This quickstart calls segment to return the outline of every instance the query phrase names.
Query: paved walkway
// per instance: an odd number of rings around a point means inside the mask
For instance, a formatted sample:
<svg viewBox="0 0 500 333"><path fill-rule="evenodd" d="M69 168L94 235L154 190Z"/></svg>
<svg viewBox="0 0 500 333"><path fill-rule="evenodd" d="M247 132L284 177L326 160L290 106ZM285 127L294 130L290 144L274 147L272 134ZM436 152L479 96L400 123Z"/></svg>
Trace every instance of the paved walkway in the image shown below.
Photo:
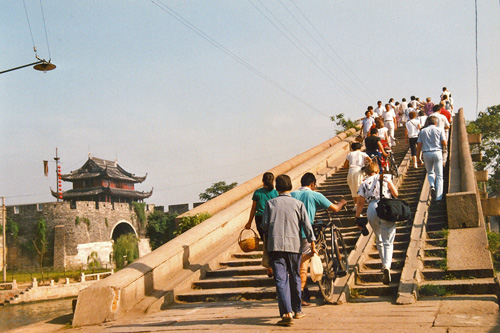
<svg viewBox="0 0 500 333"><path fill-rule="evenodd" d="M337 306L331 305L315 305L305 308L306 317L296 321L293 327L285 328L274 326L278 319L278 309L276 301L255 302L222 302L174 305L163 311L138 318L124 318L118 321L92 326L70 329L63 325L71 318L69 316L25 327L15 332L46 332L62 330L66 332L134 332L181 331L195 330L200 331L232 331L261 332L285 330L298 331L314 331L323 330L330 331L375 332L500 332L500 323L499 308L495 297L487 296L457 296L445 298L423 299L413 305L395 305L388 301L349 303Z"/></svg>

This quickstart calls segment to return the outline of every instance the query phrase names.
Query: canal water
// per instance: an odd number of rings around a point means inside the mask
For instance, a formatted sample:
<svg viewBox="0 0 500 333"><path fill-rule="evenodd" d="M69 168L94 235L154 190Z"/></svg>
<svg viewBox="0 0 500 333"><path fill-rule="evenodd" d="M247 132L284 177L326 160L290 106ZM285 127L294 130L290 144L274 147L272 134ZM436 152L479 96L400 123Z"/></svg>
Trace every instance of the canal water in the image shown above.
<svg viewBox="0 0 500 333"><path fill-rule="evenodd" d="M13 305L7 305L0 308L0 332L10 330L42 321L49 321L55 318L67 316L58 320L57 323L61 324L65 324L71 320L67 315L72 313L72 299L64 299L60 300L57 300L33 303ZM66 322L61 322L62 320Z"/></svg>

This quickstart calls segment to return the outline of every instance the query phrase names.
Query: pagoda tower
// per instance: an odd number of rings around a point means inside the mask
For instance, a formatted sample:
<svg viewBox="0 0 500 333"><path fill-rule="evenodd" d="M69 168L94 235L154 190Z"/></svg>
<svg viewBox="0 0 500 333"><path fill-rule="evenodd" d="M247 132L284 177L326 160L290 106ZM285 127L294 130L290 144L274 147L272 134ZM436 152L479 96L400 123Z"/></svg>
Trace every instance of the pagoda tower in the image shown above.
<svg viewBox="0 0 500 333"><path fill-rule="evenodd" d="M115 161L110 161L93 157L89 155L89 157L85 164L77 170L65 175L61 175L61 180L73 182L73 189L62 192L62 199L65 201L77 202L75 201L88 201L118 203L128 203L140 201L150 197L153 193L153 189L148 192L142 192L134 190L134 184L141 183L146 179L147 175L140 177L126 171ZM53 196L59 198L60 194L51 190Z"/></svg>

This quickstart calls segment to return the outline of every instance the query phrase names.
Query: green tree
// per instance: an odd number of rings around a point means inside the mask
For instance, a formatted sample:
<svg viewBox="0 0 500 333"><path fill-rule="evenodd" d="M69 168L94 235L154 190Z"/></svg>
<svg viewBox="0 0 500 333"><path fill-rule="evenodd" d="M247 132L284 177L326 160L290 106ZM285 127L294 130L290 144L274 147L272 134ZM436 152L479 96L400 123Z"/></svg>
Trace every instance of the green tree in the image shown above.
<svg viewBox="0 0 500 333"><path fill-rule="evenodd" d="M177 216L177 214L169 213L165 213L161 211L155 211L148 215L147 219L148 223L146 229L146 235L150 240L150 244L153 250L159 247L174 238L175 224L175 219Z"/></svg>
<svg viewBox="0 0 500 333"><path fill-rule="evenodd" d="M139 257L138 246L138 242L135 234L131 233L120 235L116 242L113 245L113 250L115 263L117 268L120 269L126 266L126 264L132 263L133 261Z"/></svg>
<svg viewBox="0 0 500 333"><path fill-rule="evenodd" d="M496 105L487 108L486 112L480 112L476 120L468 122L467 127L467 131L472 134L482 133L482 141L480 147L483 157L482 161L475 163L476 170L483 170L488 169L490 174L487 186L489 192L500 192L500 120L500 105Z"/></svg>
<svg viewBox="0 0 500 333"><path fill-rule="evenodd" d="M208 212L204 212L204 213L193 215L195 216L187 216L183 217L179 223L177 230L174 231L174 234L177 236L181 234L199 224L207 219L211 217L212 216Z"/></svg>
<svg viewBox="0 0 500 333"><path fill-rule="evenodd" d="M199 194L199 198L203 201L207 201L212 199L230 190L238 185L236 181L230 184L226 184L226 182L224 181L219 181L219 182L212 184L212 186L206 189L205 192Z"/></svg>
<svg viewBox="0 0 500 333"><path fill-rule="evenodd" d="M93 274L95 271L95 269L99 269L101 267L101 263L98 257L98 255L97 251L92 251L88 257L87 260L87 269L92 269Z"/></svg>
<svg viewBox="0 0 500 333"><path fill-rule="evenodd" d="M44 258L47 252L47 247L48 243L47 238L47 223L42 217L36 224L34 237L32 243L35 249L38 254L37 258L40 265L41 272L42 278L42 282L44 279L44 275L43 266Z"/></svg>
<svg viewBox="0 0 500 333"><path fill-rule="evenodd" d="M346 131L352 128L358 130L356 121L349 118L346 121L345 116L342 112L340 114L332 116L330 118L336 125L340 127L340 129L336 130L336 134L338 134Z"/></svg>
<svg viewBox="0 0 500 333"><path fill-rule="evenodd" d="M9 217L7 217L6 230L6 234L8 235L12 235L15 241L17 238L19 231L19 225ZM3 233L3 226L4 225L0 224L0 234Z"/></svg>

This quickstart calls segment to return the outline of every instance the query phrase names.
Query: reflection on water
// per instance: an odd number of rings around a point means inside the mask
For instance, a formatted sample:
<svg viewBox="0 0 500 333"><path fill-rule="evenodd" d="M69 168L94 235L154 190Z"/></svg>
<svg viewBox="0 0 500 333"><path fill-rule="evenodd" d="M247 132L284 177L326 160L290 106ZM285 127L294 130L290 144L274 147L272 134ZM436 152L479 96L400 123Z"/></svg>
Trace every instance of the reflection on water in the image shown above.
<svg viewBox="0 0 500 333"><path fill-rule="evenodd" d="M69 314L72 312L72 299L65 299L61 300L58 300L34 303L14 305L8 305L0 308L0 332L32 324L37 322L50 320L54 318Z"/></svg>

